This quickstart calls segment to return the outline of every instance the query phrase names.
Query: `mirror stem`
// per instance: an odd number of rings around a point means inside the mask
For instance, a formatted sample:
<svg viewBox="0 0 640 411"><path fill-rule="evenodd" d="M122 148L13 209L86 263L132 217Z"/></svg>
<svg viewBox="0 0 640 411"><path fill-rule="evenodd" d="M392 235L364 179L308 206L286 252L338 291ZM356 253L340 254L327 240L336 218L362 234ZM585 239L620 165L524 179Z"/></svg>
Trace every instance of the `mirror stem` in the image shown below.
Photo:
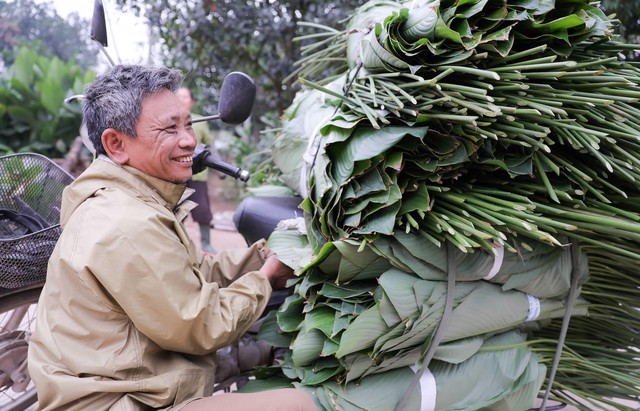
<svg viewBox="0 0 640 411"><path fill-rule="evenodd" d="M216 120L220 118L220 115L218 114L216 115L207 116L196 118L197 119L192 119L192 123L196 123L206 121L212 120Z"/></svg>
<svg viewBox="0 0 640 411"><path fill-rule="evenodd" d="M109 62L113 68L116 65L104 47L103 45L98 42L100 49L106 57Z"/></svg>

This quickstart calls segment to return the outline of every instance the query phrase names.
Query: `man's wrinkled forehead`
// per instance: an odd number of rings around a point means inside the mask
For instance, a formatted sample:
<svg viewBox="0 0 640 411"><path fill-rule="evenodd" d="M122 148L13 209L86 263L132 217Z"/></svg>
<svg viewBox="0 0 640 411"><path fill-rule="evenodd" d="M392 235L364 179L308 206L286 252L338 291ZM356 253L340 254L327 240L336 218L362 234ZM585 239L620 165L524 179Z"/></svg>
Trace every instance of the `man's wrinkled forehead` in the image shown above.
<svg viewBox="0 0 640 411"><path fill-rule="evenodd" d="M186 109L181 101L176 94L168 89L163 89L161 91L143 96L141 103L141 112L139 118L145 117L149 120L154 119L159 122L169 123L170 122L184 121L185 119L190 118L190 112Z"/></svg>

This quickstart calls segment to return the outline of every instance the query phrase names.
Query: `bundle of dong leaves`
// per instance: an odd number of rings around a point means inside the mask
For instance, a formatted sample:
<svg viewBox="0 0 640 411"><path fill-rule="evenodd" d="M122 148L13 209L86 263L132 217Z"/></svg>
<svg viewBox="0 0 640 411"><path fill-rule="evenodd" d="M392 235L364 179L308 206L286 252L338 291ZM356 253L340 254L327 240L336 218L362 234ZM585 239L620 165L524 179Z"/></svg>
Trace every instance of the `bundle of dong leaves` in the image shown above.
<svg viewBox="0 0 640 411"><path fill-rule="evenodd" d="M594 4L584 0L480 0L418 1L373 1L356 10L342 31L325 29L306 36L305 55L294 74L305 86L287 112L272 153L283 183L303 194L304 228L295 220L270 236L270 246L298 273L293 294L276 314L268 317L259 336L286 351L280 368L261 370L254 390L282 383L310 391L322 410L525 410L535 406L537 398L576 405L581 408L635 409L640 393L640 374L638 369L640 224L640 67L622 56L633 47L614 41L614 23Z"/></svg>

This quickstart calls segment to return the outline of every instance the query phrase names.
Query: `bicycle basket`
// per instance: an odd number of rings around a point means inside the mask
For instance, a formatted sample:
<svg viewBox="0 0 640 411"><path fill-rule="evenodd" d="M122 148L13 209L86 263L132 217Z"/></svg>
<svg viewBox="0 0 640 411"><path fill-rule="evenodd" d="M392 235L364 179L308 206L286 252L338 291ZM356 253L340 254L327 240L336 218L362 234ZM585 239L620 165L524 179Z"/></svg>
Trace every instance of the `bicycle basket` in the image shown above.
<svg viewBox="0 0 640 411"><path fill-rule="evenodd" d="M18 288L44 281L46 275L47 263L60 234L60 203L64 188L73 181L73 177L45 156L33 153L22 153L0 157L0 288Z"/></svg>

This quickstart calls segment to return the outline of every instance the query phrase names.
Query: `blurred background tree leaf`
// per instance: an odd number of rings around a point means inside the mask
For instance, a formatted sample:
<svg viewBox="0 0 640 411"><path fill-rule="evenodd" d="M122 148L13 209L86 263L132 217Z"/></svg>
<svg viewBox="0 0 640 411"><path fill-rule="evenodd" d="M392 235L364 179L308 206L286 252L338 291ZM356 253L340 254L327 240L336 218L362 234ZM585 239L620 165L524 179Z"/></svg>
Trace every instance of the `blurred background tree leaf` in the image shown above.
<svg viewBox="0 0 640 411"><path fill-rule="evenodd" d="M93 80L96 75L90 70L85 70L72 59L65 63L57 57L42 56L38 51L22 45L15 53L15 59L12 65L0 75L0 139L2 143L0 154L13 151L32 151L41 153L51 157L63 157L79 133L81 122L80 104L75 103L65 104L63 99L83 92L84 85Z"/></svg>
<svg viewBox="0 0 640 411"><path fill-rule="evenodd" d="M84 70L95 67L99 50L97 45L90 40L90 24L88 20L82 18L76 13L72 13L65 19L57 14L52 3L48 2L44 3L33 0L0 0L0 70L13 64L17 51L21 45L27 45L30 49L38 51L42 55L51 57L55 56L65 63L74 57L77 65Z"/></svg>

